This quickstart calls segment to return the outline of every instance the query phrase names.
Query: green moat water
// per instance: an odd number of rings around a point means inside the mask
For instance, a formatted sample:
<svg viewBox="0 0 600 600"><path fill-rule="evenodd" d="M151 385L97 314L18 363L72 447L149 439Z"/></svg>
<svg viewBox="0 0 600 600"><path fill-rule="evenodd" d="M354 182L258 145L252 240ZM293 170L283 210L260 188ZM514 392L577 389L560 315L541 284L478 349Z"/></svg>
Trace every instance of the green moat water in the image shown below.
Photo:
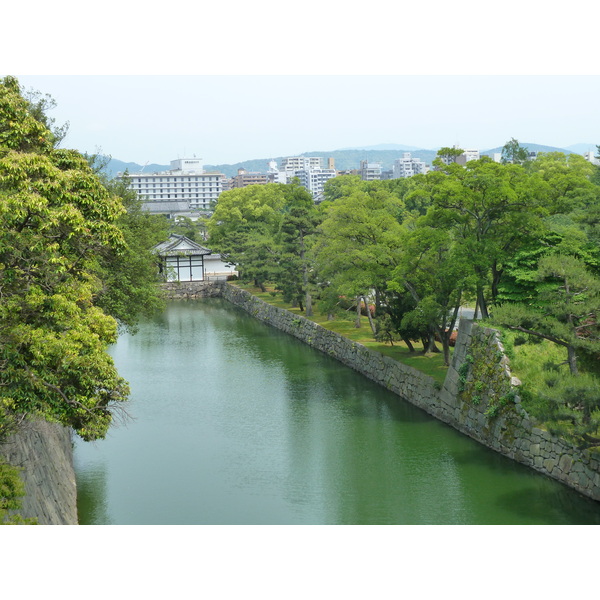
<svg viewBox="0 0 600 600"><path fill-rule="evenodd" d="M492 452L332 359L289 336L259 322L224 301L214 299L195 302L171 302L161 317L143 324L137 336L122 335L112 351L119 372L131 383L132 395L127 407L131 420L112 429L106 440L92 444L77 441L75 451L80 523L84 524L600 524L600 505L558 483Z"/></svg>

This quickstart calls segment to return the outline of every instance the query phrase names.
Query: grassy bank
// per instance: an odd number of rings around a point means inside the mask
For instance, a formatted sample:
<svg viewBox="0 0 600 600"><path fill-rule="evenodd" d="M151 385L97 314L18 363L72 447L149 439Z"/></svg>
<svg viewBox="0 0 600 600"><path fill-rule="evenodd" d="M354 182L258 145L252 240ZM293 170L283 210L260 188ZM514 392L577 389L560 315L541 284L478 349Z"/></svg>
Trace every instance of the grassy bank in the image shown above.
<svg viewBox="0 0 600 600"><path fill-rule="evenodd" d="M328 320L326 314L319 313L318 302L313 305L314 316L307 318L329 330L336 332L371 349L418 370L432 377L441 384L446 376L447 368L444 364L442 352L436 353L424 354L418 350L412 353L404 343L399 341L392 344L375 340L371 330L366 316L361 317L361 328L355 328L356 315L354 310L348 312L348 317L338 316L333 320ZM272 305L305 317L305 313L298 308L284 302L280 293L275 292L267 286L268 291L264 292L252 285L239 282L230 282L246 290L255 296Z"/></svg>

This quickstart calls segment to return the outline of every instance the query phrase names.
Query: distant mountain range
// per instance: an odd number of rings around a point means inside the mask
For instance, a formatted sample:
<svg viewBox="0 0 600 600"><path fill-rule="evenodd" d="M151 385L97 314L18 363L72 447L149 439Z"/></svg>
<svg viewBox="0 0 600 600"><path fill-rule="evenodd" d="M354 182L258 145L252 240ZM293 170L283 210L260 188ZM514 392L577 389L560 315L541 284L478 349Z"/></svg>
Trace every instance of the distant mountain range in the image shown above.
<svg viewBox="0 0 600 600"><path fill-rule="evenodd" d="M368 151L373 150L377 151L381 150L410 151L419 151L424 149L422 148L413 146L394 144L389 143L387 144L382 144L367 146L359 146L344 148L339 149L339 151L356 150L366 150Z"/></svg>
<svg viewBox="0 0 600 600"><path fill-rule="evenodd" d="M378 144L380 145L340 149L328 152L318 151L305 152L300 156L319 156L325 158L333 158L335 162L335 168L339 170L349 170L358 169L362 160L381 163L383 170L390 170L395 160L401 157L402 152L410 152L412 157L417 158L430 165L436 156L438 148L434 149L420 149L416 147L394 144ZM269 161L275 160L279 166L285 157L275 157L249 160L233 164L204 165L204 170L222 173L229 177L237 175L238 169L244 168L249 171L266 172ZM170 170L170 165L147 164L141 165L131 162L126 162L116 159L111 159L105 169L108 175L112 177L127 170L130 174L142 172L149 173ZM582 154L590 150L596 151L596 145L579 143L572 145L567 148L561 148L521 142L521 146L526 147L531 151L542 152L561 152L567 154L573 153ZM501 153L502 146L495 148L479 151L483 154Z"/></svg>

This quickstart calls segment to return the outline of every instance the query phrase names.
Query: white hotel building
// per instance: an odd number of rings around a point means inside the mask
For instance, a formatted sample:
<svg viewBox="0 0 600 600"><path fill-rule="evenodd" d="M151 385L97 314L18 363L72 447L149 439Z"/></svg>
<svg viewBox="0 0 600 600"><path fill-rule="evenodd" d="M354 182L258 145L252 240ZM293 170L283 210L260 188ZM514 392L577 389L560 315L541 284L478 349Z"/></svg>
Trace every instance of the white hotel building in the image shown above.
<svg viewBox="0 0 600 600"><path fill-rule="evenodd" d="M171 161L171 169L165 172L143 173L129 173L129 188L137 192L144 201L144 209L154 213L165 213L173 215L198 211L209 211L212 203L216 201L223 190L226 179L225 175L221 173L205 173L202 167L201 159L180 159ZM122 173L117 176L122 177Z"/></svg>

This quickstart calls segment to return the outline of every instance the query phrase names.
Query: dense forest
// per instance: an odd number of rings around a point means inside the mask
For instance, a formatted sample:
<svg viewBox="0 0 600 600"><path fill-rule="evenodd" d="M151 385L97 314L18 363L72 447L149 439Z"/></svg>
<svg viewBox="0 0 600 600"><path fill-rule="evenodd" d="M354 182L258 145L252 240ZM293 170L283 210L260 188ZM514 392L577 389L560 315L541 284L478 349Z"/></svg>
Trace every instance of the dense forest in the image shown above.
<svg viewBox="0 0 600 600"><path fill-rule="evenodd" d="M543 367L547 371L542 386L537 388L539 416L552 423L555 429L585 447L600 446L600 388L599 383L600 331L597 318L600 308L600 169L576 154L542 153L534 161L514 138L503 147L501 164L485 157L462 166L454 162L460 149L440 148L432 172L403 179L366 182L353 175L340 176L326 183L325 201L317 207L299 183L247 187L223 193L208 224L209 244L236 264L242 279L251 280L263 290L268 283L309 316L314 306L331 317L352 307L369 315L374 337L402 340L411 351L443 352L447 365L450 359L450 344L461 306L471 304L481 318L518 334L526 341L546 340L561 349L563 359Z"/></svg>

